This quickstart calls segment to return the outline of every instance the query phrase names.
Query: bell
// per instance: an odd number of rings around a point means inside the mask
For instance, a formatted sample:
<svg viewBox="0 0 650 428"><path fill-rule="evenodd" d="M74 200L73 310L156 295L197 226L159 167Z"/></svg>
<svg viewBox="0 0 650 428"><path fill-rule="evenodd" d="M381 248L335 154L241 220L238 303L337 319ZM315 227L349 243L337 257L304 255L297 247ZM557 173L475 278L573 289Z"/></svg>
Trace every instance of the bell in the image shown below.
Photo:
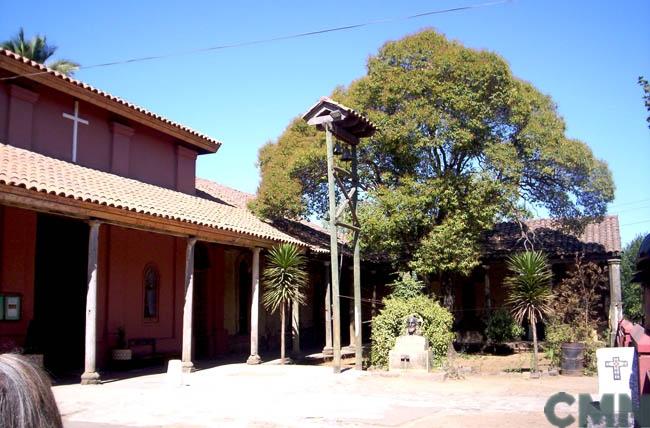
<svg viewBox="0 0 650 428"><path fill-rule="evenodd" d="M341 160L345 162L348 162L352 160L352 153L349 147L345 147L343 150L342 157L341 155Z"/></svg>
<svg viewBox="0 0 650 428"><path fill-rule="evenodd" d="M342 148L340 143L337 142L334 146L333 154L337 156L341 155L343 152Z"/></svg>

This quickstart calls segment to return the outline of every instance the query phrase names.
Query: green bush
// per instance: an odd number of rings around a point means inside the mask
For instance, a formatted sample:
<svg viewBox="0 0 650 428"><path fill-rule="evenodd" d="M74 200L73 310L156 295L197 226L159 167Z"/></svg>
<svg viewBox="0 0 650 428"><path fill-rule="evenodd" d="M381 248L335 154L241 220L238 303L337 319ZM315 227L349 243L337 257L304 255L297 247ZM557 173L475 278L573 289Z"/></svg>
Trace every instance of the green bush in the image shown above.
<svg viewBox="0 0 650 428"><path fill-rule="evenodd" d="M600 340L595 330L588 332L581 331L567 324L556 322L551 322L546 329L545 354L550 361L552 366L559 368L561 364L562 354L561 346L565 343L570 343L579 342L585 344L584 359L584 367L587 374L595 373L597 367L596 354L596 349L606 346L604 342Z"/></svg>
<svg viewBox="0 0 650 428"><path fill-rule="evenodd" d="M390 297L406 299L421 296L424 288L424 283L416 278L418 277L414 273L406 272L397 272L398 279L389 285L391 289Z"/></svg>
<svg viewBox="0 0 650 428"><path fill-rule="evenodd" d="M496 309L487 319L485 332L487 339L494 343L502 343L520 339L524 332L523 327L515 321L511 314L506 309Z"/></svg>
<svg viewBox="0 0 650 428"><path fill-rule="evenodd" d="M544 349L547 357L553 367L560 367L561 361L561 347L563 343L570 343L576 340L575 330L570 325L556 322L546 325L546 337Z"/></svg>
<svg viewBox="0 0 650 428"><path fill-rule="evenodd" d="M453 316L448 310L444 308L434 299L424 296L419 296L407 299L392 297L384 300L384 307L372 321L371 352L371 365L378 368L386 368L388 364L388 353L394 346L397 337L405 333L405 321L408 316L415 313L423 319L421 329L423 336L427 338L434 358L434 363L439 364L447 354L449 346L454 336L452 332Z"/></svg>

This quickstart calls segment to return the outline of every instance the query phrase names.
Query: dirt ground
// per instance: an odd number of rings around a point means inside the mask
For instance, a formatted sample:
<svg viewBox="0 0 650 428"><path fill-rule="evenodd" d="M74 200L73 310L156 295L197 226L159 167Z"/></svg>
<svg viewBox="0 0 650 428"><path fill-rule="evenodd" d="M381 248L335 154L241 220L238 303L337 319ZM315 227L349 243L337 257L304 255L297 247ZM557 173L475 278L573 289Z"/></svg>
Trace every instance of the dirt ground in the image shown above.
<svg viewBox="0 0 650 428"><path fill-rule="evenodd" d="M138 376L121 380L109 380L98 386L62 385L53 389L63 415L66 428L167 427L325 427L333 426L356 427L427 427L436 426L467 427L499 427L550 426L543 413L544 406L551 395L564 390L571 394L597 392L597 379L593 377L544 376L539 379L531 379L528 373L504 372L498 374L469 374L461 380L444 380L437 374L414 375L405 373L348 370L334 376L331 367L265 364L258 366L230 364L203 369L185 377L184 386L169 386L165 374ZM511 356L497 361L490 358L461 358L462 362L480 367L482 373L494 370L498 366L519 368L520 358ZM568 410L576 415L576 409L561 408L558 412L562 417Z"/></svg>

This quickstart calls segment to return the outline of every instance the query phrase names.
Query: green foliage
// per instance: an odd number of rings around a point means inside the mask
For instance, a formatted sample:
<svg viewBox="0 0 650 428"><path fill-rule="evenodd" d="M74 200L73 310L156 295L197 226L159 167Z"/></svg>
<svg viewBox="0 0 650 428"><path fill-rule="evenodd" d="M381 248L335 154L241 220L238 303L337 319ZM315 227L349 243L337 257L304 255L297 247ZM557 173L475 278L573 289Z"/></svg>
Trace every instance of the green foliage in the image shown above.
<svg viewBox="0 0 650 428"><path fill-rule="evenodd" d="M41 64L45 64L50 68L63 74L70 76L79 68L79 64L68 60L59 60L47 63L46 62L56 51L57 47L47 43L46 37L37 34L30 40L26 40L23 28L20 28L18 33L13 38L0 43L0 47L9 50Z"/></svg>
<svg viewBox="0 0 650 428"><path fill-rule="evenodd" d="M502 343L514 340L520 339L524 333L523 327L513 318L509 312L503 309L497 309L491 313L487 320L485 333L488 340L494 343Z"/></svg>
<svg viewBox="0 0 650 428"><path fill-rule="evenodd" d="M646 110L650 111L650 85L647 80L643 76L639 76L638 80L638 84L643 88L644 94L643 96L645 104ZM650 114L646 119L650 128Z"/></svg>
<svg viewBox="0 0 650 428"><path fill-rule="evenodd" d="M405 321L408 316L415 313L422 317L422 335L428 339L435 360L438 364L444 359L454 336L452 331L453 317L449 311L441 306L436 300L425 296L419 296L410 299L394 298L392 297L384 300L384 308L372 319L371 354L371 365L380 368L387 368L389 351L395 344L396 338L405 333Z"/></svg>
<svg viewBox="0 0 650 428"><path fill-rule="evenodd" d="M290 302L305 303L305 296L303 290L307 280L307 275L305 269L305 259L298 248L292 244L282 244L273 248L269 253L267 260L267 266L264 270L263 274L264 286L264 294L262 300L265 307L272 312L274 312L283 305L285 305Z"/></svg>
<svg viewBox="0 0 650 428"><path fill-rule="evenodd" d="M521 324L524 320L528 322L533 333L534 350L533 371L537 371L538 361L538 346L536 330L537 322L544 319L544 317L552 312L550 304L552 296L551 287L552 274L546 257L541 251L527 251L510 256L507 260L507 267L514 274L503 280L508 292L506 304L510 306L514 319Z"/></svg>
<svg viewBox="0 0 650 428"><path fill-rule="evenodd" d="M636 260L644 235L638 235L623 249L621 260L621 279L623 306L625 317L634 322L640 322L644 314L642 295L643 290L640 284L632 282L632 277L636 269Z"/></svg>
<svg viewBox="0 0 650 428"><path fill-rule="evenodd" d="M538 320L543 320L545 316L552 312L550 304L552 296L550 287L552 276L546 256L541 251L527 251L510 256L507 261L507 267L514 274L505 278L504 283L508 291L508 295L505 303L510 306L512 314L517 322L521 323L525 320L530 322L534 326Z"/></svg>
<svg viewBox="0 0 650 428"><path fill-rule="evenodd" d="M481 233L491 228L496 219L526 216L530 205L543 207L554 217L577 229L591 217L603 215L615 192L608 165L596 158L586 144L566 137L565 126L552 99L529 84L513 76L506 61L494 53L467 48L432 30L426 30L386 44L367 62L367 74L344 88L336 88L332 97L369 117L380 128L372 138L364 139L359 146L359 174L363 189L359 208L366 250L387 253L399 270L415 270L419 276L469 273L478 264ZM324 135L296 119L276 142L270 142L260 150L259 163L262 175L254 210L265 217L327 216L326 168Z"/></svg>
<svg viewBox="0 0 650 428"><path fill-rule="evenodd" d="M397 272L398 279L389 285L391 289L390 297L408 299L423 295L424 283L416 278L418 277L414 273L406 272Z"/></svg>
<svg viewBox="0 0 650 428"><path fill-rule="evenodd" d="M562 354L561 346L565 343L574 343L579 342L585 344L584 363L584 367L587 374L593 373L597 370L596 349L606 346L605 342L600 339L594 329L587 336L576 330L574 326L554 320L546 326L546 339L544 348L545 354L550 361L552 366L556 367L560 367Z"/></svg>
<svg viewBox="0 0 650 428"><path fill-rule="evenodd" d="M296 305L305 304L305 296L303 290L307 282L307 274L305 270L306 261L298 247L292 244L282 244L273 248L269 253L263 275L264 285L264 293L261 301L267 309L274 312L280 309L281 323L281 364L285 364L285 313L289 302Z"/></svg>
<svg viewBox="0 0 650 428"><path fill-rule="evenodd" d="M570 325L558 322L552 322L546 325L546 334L544 350L545 350L545 354L550 361L552 366L556 367L560 367L561 361L561 347L563 343L571 343L576 342L575 330Z"/></svg>

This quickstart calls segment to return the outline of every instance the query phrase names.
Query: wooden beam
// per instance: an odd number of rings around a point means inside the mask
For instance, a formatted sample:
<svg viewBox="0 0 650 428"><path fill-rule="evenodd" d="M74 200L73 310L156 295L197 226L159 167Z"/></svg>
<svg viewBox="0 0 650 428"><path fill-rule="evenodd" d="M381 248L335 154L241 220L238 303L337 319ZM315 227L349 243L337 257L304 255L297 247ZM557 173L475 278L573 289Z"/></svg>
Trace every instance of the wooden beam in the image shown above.
<svg viewBox="0 0 650 428"><path fill-rule="evenodd" d="M351 176L352 173L350 171L340 167L336 166L334 166L334 171L348 176Z"/></svg>
<svg viewBox="0 0 650 428"><path fill-rule="evenodd" d="M336 225L341 227L349 229L355 231L359 232L361 231L360 227L354 226L346 223L340 222L336 222Z"/></svg>
<svg viewBox="0 0 650 428"><path fill-rule="evenodd" d="M356 146L359 142L359 138L354 135L336 123L332 123L332 133L339 139L345 142Z"/></svg>
<svg viewBox="0 0 650 428"><path fill-rule="evenodd" d="M13 186L0 185L0 204L41 212L58 214L81 219L99 219L106 223L122 227L180 237L195 236L202 241L241 247L251 247L258 246L269 249L278 243L274 240L249 236L236 232L216 229L211 227L174 220L88 202Z"/></svg>

